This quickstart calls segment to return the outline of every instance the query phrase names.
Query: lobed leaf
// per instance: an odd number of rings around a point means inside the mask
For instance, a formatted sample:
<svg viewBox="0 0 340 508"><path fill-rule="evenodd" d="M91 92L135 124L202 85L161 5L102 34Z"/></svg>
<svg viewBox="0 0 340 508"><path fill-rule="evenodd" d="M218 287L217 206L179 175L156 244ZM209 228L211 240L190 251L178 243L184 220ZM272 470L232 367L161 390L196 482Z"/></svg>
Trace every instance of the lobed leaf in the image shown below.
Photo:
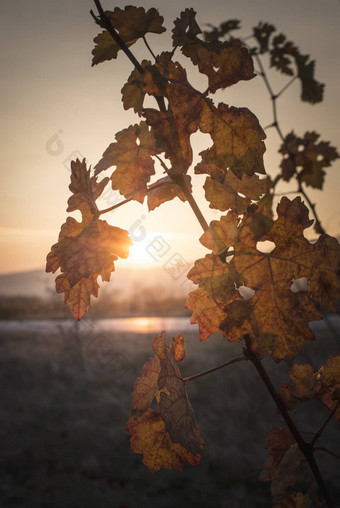
<svg viewBox="0 0 340 508"><path fill-rule="evenodd" d="M263 162L263 155L265 151L265 146L263 142L266 136L260 125L258 120L255 115L246 108L240 108L230 107L224 104L219 104L217 108L210 102L208 106L202 112L200 123L200 130L205 133L209 133L212 139L213 143L212 147L200 153L202 160L195 169L196 173L206 172L216 179L221 180L227 171L229 167L237 177L241 178L243 174L251 176L255 173L265 174Z"/></svg>
<svg viewBox="0 0 340 508"><path fill-rule="evenodd" d="M58 293L64 293L64 298L76 318L80 319L89 308L91 296L98 296L98 287L97 279L100 274L103 281L109 281L111 273L114 269L114 263L119 257L128 258L129 248L132 244L127 231L110 225L106 222L98 218L99 212L95 201L101 194L108 180L97 182L96 177L90 177L90 169L87 170L85 160L81 162L77 159L71 163L71 183L69 187L73 194L68 201L68 211L79 209L83 219L81 223L69 217L61 227L58 242L51 247L51 251L47 256L46 271L54 273L60 268L62 273L56 278L56 289Z"/></svg>
<svg viewBox="0 0 340 508"><path fill-rule="evenodd" d="M131 434L131 445L134 452L143 454L143 461L150 471L154 472L162 468L181 470L184 460L193 465L197 465L201 457L201 450L204 446L204 441L195 420L194 414L185 390L185 384L179 371L177 363L183 360L185 354L184 339L180 334L173 338L170 347L166 343L165 331L156 335L153 341L153 348L156 356L150 359L143 368L142 376L135 382L133 395L132 414L128 420L126 428L127 432ZM155 411L149 407L155 397L158 401L159 409Z"/></svg>
<svg viewBox="0 0 340 508"><path fill-rule="evenodd" d="M277 360L293 358L302 348L305 341L314 340L314 335L307 324L311 321L323 319L317 304L335 308L340 294L339 280L340 250L338 242L327 235L322 235L315 244L310 244L303 234L304 229L312 224L308 217L308 211L299 198L292 201L283 197L277 208L278 218L270 223L257 219L256 207L252 206L240 221L236 213L229 213L219 221L214 221L207 232L201 237L201 242L215 252L196 262L188 277L208 294L204 297L211 299L216 305L209 304L210 313L205 311L202 317L202 326L204 338L216 331L216 306L226 315L219 327L229 340L242 339L245 333L250 333L253 338L253 347L260 357L268 354ZM305 276L309 283L307 291L294 293L289 289L293 280ZM275 248L269 253L258 251L257 241L269 240L275 244ZM186 305L194 311L194 320L200 322L201 305L196 306L195 300L189 299ZM233 248L232 259L224 264L220 258L222 251L227 255L228 248ZM241 287L246 287L251 297L243 298L240 293ZM317 290L321 277L323 281L323 290ZM209 329L209 314L211 319L211 325Z"/></svg>
<svg viewBox="0 0 340 508"><path fill-rule="evenodd" d="M163 18L154 7L146 11L143 7L125 6L124 10L117 7L112 11L106 11L105 13L113 28L117 30L122 39L128 47L134 44L140 38L144 36L148 33L163 33L166 29L162 26L163 22ZM118 51L121 49L117 42L112 37L107 30L103 30L94 40L95 46L92 52L93 56L92 62L92 66L102 62L117 58Z"/></svg>
<svg viewBox="0 0 340 508"><path fill-rule="evenodd" d="M184 55L190 58L193 64L198 66L200 72L204 74L208 77L209 85L209 92L214 93L221 88L225 88L234 84L241 80L248 80L255 77L252 59L248 51L244 46L241 41L234 39L230 41L221 42L217 40L204 41L196 36L202 32L195 19L196 14L194 10L186 8L176 20L174 24L173 35L173 42L174 46L180 46Z"/></svg>
<svg viewBox="0 0 340 508"><path fill-rule="evenodd" d="M153 156L163 151L163 147L159 145L154 135L153 131L148 128L147 123L143 121L121 131L116 134L116 142L110 144L104 153L101 159L95 167L96 168L95 175L100 173L115 164L116 168L111 177L112 189L117 190L126 197L130 197L142 203L148 190L147 184L155 173Z"/></svg>
<svg viewBox="0 0 340 508"><path fill-rule="evenodd" d="M279 150L284 157L280 165L282 172L282 177L286 182L290 181L292 177L297 176L299 181L314 188L322 189L324 181L324 177L325 173L324 168L331 166L331 163L339 157L335 147L331 146L329 142L318 141L320 135L315 132L306 132L303 138L297 137L293 131L286 136Z"/></svg>

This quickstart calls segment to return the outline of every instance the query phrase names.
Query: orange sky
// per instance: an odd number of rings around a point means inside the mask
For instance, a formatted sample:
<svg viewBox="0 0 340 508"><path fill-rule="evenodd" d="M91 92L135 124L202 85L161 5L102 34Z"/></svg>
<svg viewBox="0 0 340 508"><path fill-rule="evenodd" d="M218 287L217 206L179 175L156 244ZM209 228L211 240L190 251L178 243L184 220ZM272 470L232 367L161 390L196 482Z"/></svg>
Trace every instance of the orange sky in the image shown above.
<svg viewBox="0 0 340 508"><path fill-rule="evenodd" d="M116 132L140 120L131 111L125 112L120 101L120 90L131 71L131 64L122 54L114 61L91 68L92 41L98 30L89 14L93 4L90 0L52 1L3 0L0 5L1 71L1 118L2 162L0 176L0 274L42 268L49 248L56 241L61 224L65 221L69 179L68 158L74 154L86 157L94 166L113 139ZM299 83L294 84L279 102L279 116L284 134L294 129L298 135L310 129L320 132L323 139L339 146L339 118L338 95L340 79L339 59L340 41L338 33L340 6L339 0L294 0L276 1L268 0L200 1L194 0L186 5L198 10L198 22L217 24L226 19L235 18L243 20L242 36L260 21L268 21L274 24L305 52L316 59L316 78L326 83L325 102L314 106L299 103ZM136 243L130 260L133 264L154 262L148 251L157 236L169 247L168 252L191 262L205 251L198 241L201 230L188 205L175 200L148 214L146 206L135 203L129 204L105 217L111 224L135 231ZM218 99L232 105L249 107L265 126L271 122L271 105L259 76L251 81L238 84L218 94ZM340 161L328 170L324 192L310 191L310 196L317 204L323 225L330 234L340 234ZM165 26L169 27L182 8L184 2L136 1L133 5L158 8L165 19ZM266 167L269 174L276 174L278 139L275 132L267 131ZM218 218L220 212L209 209L204 201L203 176L195 176L194 194L209 220ZM148 40L156 52L171 48L170 32L159 36L149 36ZM208 146L209 138L198 134L192 139L197 152ZM139 59L149 57L141 43L132 47ZM104 8L113 8L112 2L102 0ZM286 82L284 77L277 80L279 90ZM270 73L275 83L277 73ZM107 196L102 204L110 203Z"/></svg>

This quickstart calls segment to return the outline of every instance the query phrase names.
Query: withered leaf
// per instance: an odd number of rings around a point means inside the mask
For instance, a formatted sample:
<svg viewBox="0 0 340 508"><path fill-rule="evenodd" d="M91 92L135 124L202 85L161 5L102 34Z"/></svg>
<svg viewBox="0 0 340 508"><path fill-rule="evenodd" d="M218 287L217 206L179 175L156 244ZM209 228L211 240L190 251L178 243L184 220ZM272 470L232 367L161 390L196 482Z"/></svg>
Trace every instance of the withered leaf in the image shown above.
<svg viewBox="0 0 340 508"><path fill-rule="evenodd" d="M284 157L280 165L282 172L282 178L288 182L297 174L299 181L314 188L322 189L323 185L325 172L324 168L331 166L331 163L339 157L335 147L331 146L329 142L318 141L320 135L315 132L305 132L303 138L296 136L294 132L290 132L286 137L279 150Z"/></svg>
<svg viewBox="0 0 340 508"><path fill-rule="evenodd" d="M291 410L296 408L303 402L310 399L316 392L316 380L314 370L312 366L307 364L303 365L294 364L290 370L289 368L288 374L290 378L295 384L295 386L287 385L288 384L281 385L280 395L287 408Z"/></svg>
<svg viewBox="0 0 340 508"><path fill-rule="evenodd" d="M58 242L51 247L51 251L47 256L46 271L54 273L60 268L62 274L57 277L56 282L57 293L64 293L64 298L77 320L88 310L91 296L98 296L98 288L97 279L100 274L103 281L109 281L111 273L114 269L114 262L119 257L124 258L128 257L129 248L132 244L127 231L110 225L105 221L99 219L99 212L96 204L96 200L102 192L107 182L107 178L98 183L96 177L91 177L84 159L81 163L78 159L71 162L71 183L69 188L73 193L68 202L68 211L79 209L83 219L81 223L69 217L61 227Z"/></svg>
<svg viewBox="0 0 340 508"><path fill-rule="evenodd" d="M193 465L197 465L201 457L201 450L204 446L204 441L195 420L192 408L186 394L184 382L176 364L183 360L185 354L184 339L180 334L173 338L170 347L166 343L165 331L156 335L153 342L155 357L149 360L143 369L142 376L137 379L134 388L132 408L132 414L128 420L126 429L131 435L131 445L134 452L143 454L143 461L150 471L155 471L161 468L174 468L181 470L184 459ZM158 401L159 410L155 411L149 407L155 397Z"/></svg>
<svg viewBox="0 0 340 508"><path fill-rule="evenodd" d="M277 208L278 217L269 231L265 227L261 238L258 227L253 232L252 227L256 219L256 211L245 214L241 220L234 214L228 213L216 227L216 221L202 237L201 242L216 253L196 262L188 277L200 286L226 315L222 328L230 330L228 338L232 340L241 339L246 332L253 336L253 347L260 356L269 354L276 360L293 358L302 348L305 341L313 340L314 336L308 325L310 321L322 319L316 302L335 308L340 292L338 280L340 257L340 248L338 242L327 235L321 236L317 242L312 245L304 236L302 231L312 223L308 218L308 211L299 198L292 201L283 197ZM290 289L293 280L305 276L309 282L306 292L293 293ZM257 240L268 240L274 243L275 247L270 253L262 252L257 248ZM253 290L254 294L249 300L243 300L237 290L241 285ZM232 246L233 257L229 262L223 263L218 256L223 250L223 243L225 251ZM226 325L229 310L231 316L235 316L238 326ZM322 273L327 275L322 291L316 291ZM207 323L209 312L204 312L204 335L210 334ZM200 322L199 310L193 305L193 301L189 300L189 304L195 313L195 319ZM216 331L215 316L212 316L211 334ZM243 315L244 319L243 325L240 320ZM232 305L235 300L241 302Z"/></svg>
<svg viewBox="0 0 340 508"><path fill-rule="evenodd" d="M265 193L267 184L266 183L266 179L261 179L255 174L249 176L244 174L240 180L232 171L228 171L222 181L220 181L211 177L207 177L204 186L206 199L210 202L210 208L214 208L223 211L230 209L234 211L239 215L243 214L252 201L258 201L261 195Z"/></svg>
<svg viewBox="0 0 340 508"><path fill-rule="evenodd" d="M158 410L148 409L138 417L130 416L127 422L126 430L131 436L130 440L132 449L135 453L139 453L143 454L143 462L150 472L155 472L163 468L168 469L176 469L180 471L185 460L194 466L197 466L200 460L200 454L195 455L187 450L179 443L174 443L165 428L165 424Z"/></svg>
<svg viewBox="0 0 340 508"><path fill-rule="evenodd" d="M174 46L180 46L184 55L190 58L193 64L198 66L200 72L207 75L209 83L209 89L211 93L215 93L219 88L225 88L242 80L249 80L255 76L252 59L247 50L241 41L234 39L230 41L221 42L215 39L209 41L205 41L197 37L201 31L195 19L196 12L192 9L185 9L177 19L174 24L173 35L173 42Z"/></svg>
<svg viewBox="0 0 340 508"><path fill-rule="evenodd" d="M216 108L212 103L208 103L210 107L205 107L202 111L200 123L200 130L205 133L209 133L212 139L213 143L212 147L200 153L203 161L195 168L195 172L201 173L202 171L200 164L204 163L204 168L214 165L215 166L215 179L219 179L224 175L229 167L237 177L241 178L243 174L252 175L256 173L264 174L263 155L265 151L265 146L263 141L266 137L255 115L246 108L240 108L230 107L222 103ZM216 167L220 169L216 172ZM210 169L206 172L211 173Z"/></svg>
<svg viewBox="0 0 340 508"><path fill-rule="evenodd" d="M160 179L154 184L155 188L149 191L147 195L147 200L148 208L150 211L161 205L163 203L171 200L177 197L182 201L186 201L186 198L180 186L173 181L169 176ZM184 176L188 188L191 189L191 177L187 175ZM163 184L159 187L155 187L159 184Z"/></svg>
<svg viewBox="0 0 340 508"><path fill-rule="evenodd" d="M112 188L117 190L126 197L130 197L142 203L147 192L147 185L151 178L155 173L153 156L163 151L163 147L158 144L155 138L153 131L148 128L147 123L143 121L116 134L116 142L110 144L104 153L102 158L96 166L95 174L99 174L102 171L114 165L116 169L111 176Z"/></svg>
<svg viewBox="0 0 340 508"><path fill-rule="evenodd" d="M146 11L143 7L130 6L125 6L124 10L117 7L112 11L106 11L105 13L111 24L118 32L122 39L128 47L135 43L138 39L144 36L148 33L155 33L159 34L167 30L162 26L163 18L154 7ZM109 60L117 58L118 51L121 49L117 42L112 37L108 31L104 30L94 40L95 46L92 52L93 55L92 64L93 65Z"/></svg>

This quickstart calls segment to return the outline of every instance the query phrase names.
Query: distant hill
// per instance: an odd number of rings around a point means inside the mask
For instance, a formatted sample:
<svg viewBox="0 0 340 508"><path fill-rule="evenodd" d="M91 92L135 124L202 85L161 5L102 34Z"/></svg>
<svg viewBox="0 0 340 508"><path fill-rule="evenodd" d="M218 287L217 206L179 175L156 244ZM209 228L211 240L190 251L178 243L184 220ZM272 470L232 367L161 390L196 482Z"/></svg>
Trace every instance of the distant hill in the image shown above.
<svg viewBox="0 0 340 508"><path fill-rule="evenodd" d="M102 283L100 277L98 279L102 289L101 293L108 295L115 294L125 298L129 298L134 295L139 297L145 292L155 292L164 297L171 297L180 298L185 296L194 287L191 283L185 276L190 267L186 269L178 276L178 273L171 275L161 266L157 266L153 268L143 268L117 267L117 271L112 273L110 283ZM34 270L25 272L13 273L0 275L0 297L35 296L42 298L48 298L55 294L55 287L54 282L56 275L48 274L43 270Z"/></svg>

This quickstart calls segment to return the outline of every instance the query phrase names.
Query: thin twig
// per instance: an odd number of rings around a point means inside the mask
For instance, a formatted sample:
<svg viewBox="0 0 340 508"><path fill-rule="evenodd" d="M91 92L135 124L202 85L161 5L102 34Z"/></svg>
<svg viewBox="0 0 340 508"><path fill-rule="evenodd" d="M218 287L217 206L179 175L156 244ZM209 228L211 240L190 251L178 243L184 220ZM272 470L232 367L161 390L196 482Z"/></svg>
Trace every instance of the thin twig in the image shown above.
<svg viewBox="0 0 340 508"><path fill-rule="evenodd" d="M294 82L297 78L299 76L294 76L276 95L276 98L280 97Z"/></svg>
<svg viewBox="0 0 340 508"><path fill-rule="evenodd" d="M145 35L143 35L143 40L147 48L157 63L157 58L154 53L152 49L148 43L146 39Z"/></svg>
<svg viewBox="0 0 340 508"><path fill-rule="evenodd" d="M243 355L235 358L229 361L223 363L215 367L199 373L188 377L184 378L183 379L184 382L188 382L193 380L204 376L214 372L225 367L237 362L248 360L248 358Z"/></svg>
<svg viewBox="0 0 340 508"><path fill-rule="evenodd" d="M334 407L330 412L325 420L318 430L316 432L313 438L310 443L313 447L316 442L320 437L323 431L334 415L339 405L339 400L336 405Z"/></svg>
<svg viewBox="0 0 340 508"><path fill-rule="evenodd" d="M328 449L324 447L318 446L313 448L315 449L313 450L318 451L324 451L324 452L329 454L333 456L338 459L340 459L340 455L335 453Z"/></svg>
<svg viewBox="0 0 340 508"><path fill-rule="evenodd" d="M107 213L133 200L133 195L130 196L132 197L129 197L122 201L110 207L103 210L99 210L99 215L101 215L105 213ZM146 194L156 189L164 186L171 185L171 182L167 181L169 182L157 182L149 186L146 191Z"/></svg>

